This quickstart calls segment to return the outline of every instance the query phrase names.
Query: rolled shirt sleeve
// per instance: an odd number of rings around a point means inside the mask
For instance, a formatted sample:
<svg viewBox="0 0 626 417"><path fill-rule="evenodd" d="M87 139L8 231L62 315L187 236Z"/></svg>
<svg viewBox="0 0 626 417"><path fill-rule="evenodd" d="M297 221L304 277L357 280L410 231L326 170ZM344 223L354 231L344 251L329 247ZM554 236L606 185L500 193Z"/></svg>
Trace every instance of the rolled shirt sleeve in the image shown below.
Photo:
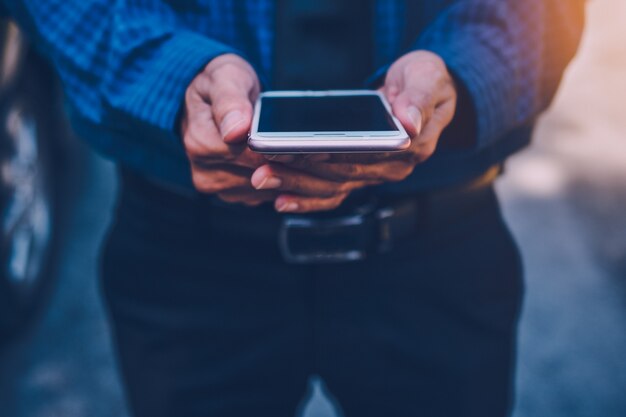
<svg viewBox="0 0 626 417"><path fill-rule="evenodd" d="M443 58L451 71L467 90L476 116L476 146L483 148L504 137L509 132L521 126L532 124L540 113L546 109L553 99L565 68L576 52L582 32L584 17L584 0L457 0L452 2L422 34L414 45L414 49L430 50Z"/></svg>

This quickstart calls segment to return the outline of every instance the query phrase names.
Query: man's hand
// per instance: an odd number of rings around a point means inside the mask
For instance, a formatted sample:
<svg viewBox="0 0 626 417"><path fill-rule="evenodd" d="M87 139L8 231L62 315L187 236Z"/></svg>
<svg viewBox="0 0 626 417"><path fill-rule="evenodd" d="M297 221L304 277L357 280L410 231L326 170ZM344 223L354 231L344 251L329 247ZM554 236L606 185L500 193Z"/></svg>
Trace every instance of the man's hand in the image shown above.
<svg viewBox="0 0 626 417"><path fill-rule="evenodd" d="M456 107L457 93L453 80L441 58L431 52L419 51L404 55L390 67L382 90L393 108L394 115L399 119L411 137L413 143L407 152L366 155L319 155L311 157L279 157L257 169L252 177L252 183L258 190L275 190L281 192L275 203L277 210L285 212L304 212L328 210L338 207L353 190L370 185L403 180L411 174L417 164L424 162L435 152L440 135L453 119ZM276 161L284 163L279 165Z"/></svg>
<svg viewBox="0 0 626 417"><path fill-rule="evenodd" d="M254 170L266 163L266 159L247 148L246 139L253 116L253 104L259 93L259 82L254 70L246 61L236 55L230 54L214 58L192 82L186 91L184 112L181 123L181 130L185 148L191 164L193 183L198 190L204 193L215 193L225 201L256 205L266 201L272 201L278 196L274 191L258 191L251 186L250 179Z"/></svg>

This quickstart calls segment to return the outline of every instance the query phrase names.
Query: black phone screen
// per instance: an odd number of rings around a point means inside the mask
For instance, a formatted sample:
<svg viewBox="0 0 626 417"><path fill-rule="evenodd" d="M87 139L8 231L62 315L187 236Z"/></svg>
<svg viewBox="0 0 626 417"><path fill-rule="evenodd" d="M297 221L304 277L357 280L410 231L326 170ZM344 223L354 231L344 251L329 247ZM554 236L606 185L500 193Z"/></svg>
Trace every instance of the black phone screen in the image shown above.
<svg viewBox="0 0 626 417"><path fill-rule="evenodd" d="M263 97L259 122L259 132L275 132L279 133L298 132L398 132L397 128L379 96L373 95L354 95L352 96L327 96Z"/></svg>

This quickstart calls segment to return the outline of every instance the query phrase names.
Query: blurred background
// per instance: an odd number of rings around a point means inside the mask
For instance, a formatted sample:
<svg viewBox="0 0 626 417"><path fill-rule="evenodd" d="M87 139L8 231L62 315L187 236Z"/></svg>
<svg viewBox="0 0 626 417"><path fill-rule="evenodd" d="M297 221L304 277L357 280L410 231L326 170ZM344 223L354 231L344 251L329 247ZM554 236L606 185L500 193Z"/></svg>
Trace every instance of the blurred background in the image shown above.
<svg viewBox="0 0 626 417"><path fill-rule="evenodd" d="M589 3L588 26L580 54L569 70L553 107L541 120L533 147L513 158L498 186L505 213L524 254L527 283L527 296L521 324L515 417L626 417L626 3L622 0L596 0ZM0 115L3 121L0 151L2 183L2 273L0 283L0 417L123 417L127 415L111 348L108 329L97 290L97 251L110 217L116 185L113 165L96 156L54 124L61 107L55 91L24 81L25 75L15 69L20 62L36 59L21 53L19 32L9 26L2 28L5 40L0 87ZM308 417L328 417L336 415L319 382L313 380L310 400L303 413ZM41 102L53 104L41 111ZM12 85L22 85L19 93Z"/></svg>

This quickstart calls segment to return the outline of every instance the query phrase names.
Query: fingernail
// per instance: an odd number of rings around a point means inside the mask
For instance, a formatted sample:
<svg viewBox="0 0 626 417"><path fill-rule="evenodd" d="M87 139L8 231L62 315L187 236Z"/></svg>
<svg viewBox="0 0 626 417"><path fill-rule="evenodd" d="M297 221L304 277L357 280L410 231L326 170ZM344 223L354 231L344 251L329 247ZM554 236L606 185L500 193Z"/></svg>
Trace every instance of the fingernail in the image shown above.
<svg viewBox="0 0 626 417"><path fill-rule="evenodd" d="M407 112L408 116L415 128L418 135L421 134L422 126L422 115L418 108L413 106L407 110Z"/></svg>
<svg viewBox="0 0 626 417"><path fill-rule="evenodd" d="M222 138L224 138L237 127L244 122L243 114L240 110L236 110L227 114L222 121L220 126L220 130L222 134Z"/></svg>
<svg viewBox="0 0 626 417"><path fill-rule="evenodd" d="M297 203L293 202L283 202L278 204L277 210L280 212L293 212L298 210L299 209L299 205Z"/></svg>
<svg viewBox="0 0 626 417"><path fill-rule="evenodd" d="M282 184L282 180L280 178L268 176L263 179L255 188L259 190L266 189L275 189L279 188Z"/></svg>

